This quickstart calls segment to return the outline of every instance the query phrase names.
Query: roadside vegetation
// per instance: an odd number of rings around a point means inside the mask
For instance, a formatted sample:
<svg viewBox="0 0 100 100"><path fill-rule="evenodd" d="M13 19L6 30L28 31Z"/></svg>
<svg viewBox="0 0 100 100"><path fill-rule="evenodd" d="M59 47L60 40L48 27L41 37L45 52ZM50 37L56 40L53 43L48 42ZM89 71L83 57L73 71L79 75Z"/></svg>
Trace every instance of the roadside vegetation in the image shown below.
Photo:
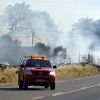
<svg viewBox="0 0 100 100"><path fill-rule="evenodd" d="M59 79L66 79L80 77L84 76L88 76L93 75L100 74L99 69L94 66L91 64L86 64L83 63L79 64L74 64L68 65L60 66L55 70L56 72L56 78Z"/></svg>
<svg viewBox="0 0 100 100"><path fill-rule="evenodd" d="M99 70L97 70L99 69L95 67L91 64L86 64L80 63L82 64L77 64L65 65L59 66L56 70L55 68L56 76L57 80L62 79L76 78L77 77L88 76L93 75L100 74ZM18 80L18 68L15 68L13 67L0 64L0 86L4 86L7 85L5 86L10 85L16 85Z"/></svg>
<svg viewBox="0 0 100 100"><path fill-rule="evenodd" d="M14 67L1 64L0 65L0 86L6 86L4 85L8 86L6 85L12 85L17 84L18 74L17 76L18 71L16 67L15 69Z"/></svg>

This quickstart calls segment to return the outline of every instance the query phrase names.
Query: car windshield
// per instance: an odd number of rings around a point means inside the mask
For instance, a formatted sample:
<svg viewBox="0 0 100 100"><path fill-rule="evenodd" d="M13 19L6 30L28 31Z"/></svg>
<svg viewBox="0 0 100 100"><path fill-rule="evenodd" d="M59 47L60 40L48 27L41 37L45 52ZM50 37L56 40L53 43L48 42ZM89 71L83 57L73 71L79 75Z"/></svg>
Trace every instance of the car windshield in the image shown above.
<svg viewBox="0 0 100 100"><path fill-rule="evenodd" d="M29 60L27 61L25 66L28 67L45 67L50 68L51 66L50 62L46 60L35 59L33 60Z"/></svg>

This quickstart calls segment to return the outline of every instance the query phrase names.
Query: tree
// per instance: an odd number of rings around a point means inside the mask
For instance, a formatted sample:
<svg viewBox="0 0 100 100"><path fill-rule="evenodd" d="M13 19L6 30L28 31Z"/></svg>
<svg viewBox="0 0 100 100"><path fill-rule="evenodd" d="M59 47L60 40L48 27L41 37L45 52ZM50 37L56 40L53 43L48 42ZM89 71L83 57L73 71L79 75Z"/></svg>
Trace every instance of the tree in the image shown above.
<svg viewBox="0 0 100 100"><path fill-rule="evenodd" d="M17 46L21 46L22 44L22 42L17 39L14 40L14 45Z"/></svg>
<svg viewBox="0 0 100 100"><path fill-rule="evenodd" d="M58 56L59 53L63 51L63 47L61 46L57 46L59 47L54 48L53 54L54 56Z"/></svg>
<svg viewBox="0 0 100 100"><path fill-rule="evenodd" d="M59 46L55 48L54 47L53 54L55 61L59 56L60 62L60 63L64 63L67 56L66 49L66 48L61 47L63 46Z"/></svg>
<svg viewBox="0 0 100 100"><path fill-rule="evenodd" d="M2 35L0 38L0 46L14 46L13 40L11 36L7 35Z"/></svg>
<svg viewBox="0 0 100 100"><path fill-rule="evenodd" d="M26 5L25 3L19 4L17 3L13 6L10 5L5 8L5 13L7 18L9 19L7 20L9 24L11 25L11 30L14 30L17 27L17 25L19 25L19 24L22 25L22 24L25 24L27 21L29 21L30 19L26 20L28 15L32 15L33 12L29 9L30 5L28 4ZM26 21L25 21L26 20ZM25 21L25 22L24 21Z"/></svg>
<svg viewBox="0 0 100 100"><path fill-rule="evenodd" d="M91 57L89 53L88 56L88 62L91 62Z"/></svg>
<svg viewBox="0 0 100 100"><path fill-rule="evenodd" d="M8 23L9 27L9 33L6 33L11 35L13 36L14 34L14 39L18 39L18 41L20 37L20 41L21 39L23 45L26 45L27 40L30 39L31 35L33 31L33 30L32 29L36 29L38 30L34 30L35 32L35 34L37 34L39 39L41 39L43 43L51 44L51 46L53 41L53 44L58 45L56 44L62 43L63 37L54 22L51 18L49 14L46 12L34 11L34 12L30 9L30 5L25 3L20 4L18 3L17 2L14 6L10 5L6 7L4 11L5 11L3 15L0 16L0 24L4 25L4 24ZM56 39L58 39L58 37L60 42L55 42ZM25 36L29 38L23 38L23 35L27 35ZM53 30L52 31L54 30L56 32L49 32L49 31ZM49 30L47 31L40 31L42 30ZM62 38L59 38L60 37L62 36ZM37 42L36 40L35 43ZM3 29L2 31L4 31ZM16 35L18 36L15 36ZM46 37L43 37L44 36Z"/></svg>
<svg viewBox="0 0 100 100"><path fill-rule="evenodd" d="M36 43L35 48L38 54L43 54L47 56L50 56L50 51L51 47L49 46L47 46L43 43Z"/></svg>
<svg viewBox="0 0 100 100"><path fill-rule="evenodd" d="M2 35L0 38L0 46L21 46L21 41L20 41L17 39L16 39L13 41L12 37L9 35Z"/></svg>
<svg viewBox="0 0 100 100"><path fill-rule="evenodd" d="M94 58L92 54L88 54L88 61L89 63L93 63L93 58Z"/></svg>
<svg viewBox="0 0 100 100"><path fill-rule="evenodd" d="M62 59L66 59L67 55L67 53L66 48L63 48L62 55L61 53Z"/></svg>

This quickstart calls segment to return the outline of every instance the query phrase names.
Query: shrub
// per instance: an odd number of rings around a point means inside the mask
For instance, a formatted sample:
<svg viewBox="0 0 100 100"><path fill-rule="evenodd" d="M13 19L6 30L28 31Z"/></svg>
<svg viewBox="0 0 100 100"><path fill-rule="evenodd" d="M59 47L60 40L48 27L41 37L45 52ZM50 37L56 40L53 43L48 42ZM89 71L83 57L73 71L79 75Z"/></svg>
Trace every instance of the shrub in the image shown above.
<svg viewBox="0 0 100 100"><path fill-rule="evenodd" d="M86 63L85 62L81 62L81 64L84 68L86 65Z"/></svg>
<svg viewBox="0 0 100 100"><path fill-rule="evenodd" d="M0 83L7 83L7 80L4 78L3 77L0 81Z"/></svg>
<svg viewBox="0 0 100 100"><path fill-rule="evenodd" d="M1 64L0 65L0 70L3 71L7 68L7 65Z"/></svg>

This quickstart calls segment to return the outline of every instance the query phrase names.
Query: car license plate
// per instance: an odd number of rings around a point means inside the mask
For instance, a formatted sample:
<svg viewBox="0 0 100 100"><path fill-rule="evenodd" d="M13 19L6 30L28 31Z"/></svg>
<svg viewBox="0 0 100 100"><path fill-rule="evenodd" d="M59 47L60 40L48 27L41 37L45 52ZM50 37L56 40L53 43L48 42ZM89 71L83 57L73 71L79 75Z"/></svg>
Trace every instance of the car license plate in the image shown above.
<svg viewBox="0 0 100 100"><path fill-rule="evenodd" d="M36 82L45 82L45 79L36 79Z"/></svg>

